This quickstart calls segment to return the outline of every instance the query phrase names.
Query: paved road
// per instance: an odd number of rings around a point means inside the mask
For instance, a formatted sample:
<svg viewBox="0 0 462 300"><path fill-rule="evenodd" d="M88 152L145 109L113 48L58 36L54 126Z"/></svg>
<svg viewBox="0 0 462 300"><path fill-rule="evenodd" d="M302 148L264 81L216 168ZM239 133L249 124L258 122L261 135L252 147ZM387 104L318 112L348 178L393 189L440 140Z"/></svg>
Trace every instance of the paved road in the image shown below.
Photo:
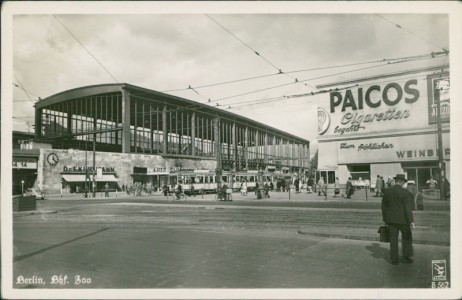
<svg viewBox="0 0 462 300"><path fill-rule="evenodd" d="M116 288L342 288L380 288L384 287L415 288L431 287L432 260L446 260L449 266L449 247L444 245L449 239L449 212L444 210L416 212L416 220L419 227L415 230L416 254L414 263L391 266L388 256L388 245L374 241L381 218L380 211L375 208L350 208L301 206L296 207L276 206L245 205L241 202L175 203L145 199L117 199L50 201L40 203L38 213L18 213L14 215L14 278L37 276L44 280L44 284L16 284L15 287ZM52 275L68 275L69 285L50 285ZM91 279L91 283L74 285L75 275Z"/></svg>

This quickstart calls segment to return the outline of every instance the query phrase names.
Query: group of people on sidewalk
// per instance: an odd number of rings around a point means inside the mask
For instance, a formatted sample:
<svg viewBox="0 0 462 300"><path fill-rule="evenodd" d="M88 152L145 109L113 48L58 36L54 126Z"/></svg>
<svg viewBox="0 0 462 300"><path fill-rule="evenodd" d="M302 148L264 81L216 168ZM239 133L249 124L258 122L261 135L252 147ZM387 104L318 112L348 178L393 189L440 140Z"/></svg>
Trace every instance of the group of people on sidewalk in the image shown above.
<svg viewBox="0 0 462 300"><path fill-rule="evenodd" d="M320 195L327 196L327 185L325 182L323 177L320 177L317 184L318 188L318 196L322 196ZM351 180L353 180L349 177L345 185L345 194L348 199L351 199L351 195L355 194L353 193L355 188ZM338 177L336 177L334 185L334 198L338 197L341 191Z"/></svg>

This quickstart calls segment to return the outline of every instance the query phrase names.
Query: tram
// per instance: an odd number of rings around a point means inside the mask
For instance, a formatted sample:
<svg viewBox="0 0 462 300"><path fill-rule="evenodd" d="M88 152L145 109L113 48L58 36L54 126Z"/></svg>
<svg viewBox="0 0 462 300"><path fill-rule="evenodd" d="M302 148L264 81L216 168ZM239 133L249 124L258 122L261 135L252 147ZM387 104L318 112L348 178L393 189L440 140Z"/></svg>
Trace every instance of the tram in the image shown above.
<svg viewBox="0 0 462 300"><path fill-rule="evenodd" d="M191 185L194 185L194 193L198 194L203 193L211 193L216 192L217 186L217 177L214 171L206 170L197 170L193 171L189 171L176 174L176 182L181 182L185 194L192 194ZM223 171L222 178L222 183L226 183L228 187L232 186L233 191L237 191L241 189L241 185L244 180L247 184L247 190L250 191L255 190L258 179L258 171L241 171L237 172ZM275 183L277 179L273 174L265 173L263 176L263 182L271 182Z"/></svg>

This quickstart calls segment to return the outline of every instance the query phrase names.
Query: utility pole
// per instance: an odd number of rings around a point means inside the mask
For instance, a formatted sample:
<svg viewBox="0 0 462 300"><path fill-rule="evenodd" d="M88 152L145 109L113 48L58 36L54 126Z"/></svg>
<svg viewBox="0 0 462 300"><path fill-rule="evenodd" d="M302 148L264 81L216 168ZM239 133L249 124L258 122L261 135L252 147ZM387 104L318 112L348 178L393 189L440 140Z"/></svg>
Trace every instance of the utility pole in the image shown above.
<svg viewBox="0 0 462 300"><path fill-rule="evenodd" d="M88 183L89 179L88 168L88 162L87 164L88 158L88 153L87 149L88 143L88 138L89 137L85 136L85 198L88 198Z"/></svg>
<svg viewBox="0 0 462 300"><path fill-rule="evenodd" d="M441 87L439 83L441 82L436 80L434 82L434 101L436 102L437 114L437 136L438 156L440 172L439 184L440 188L440 198L441 200L445 199L444 183L445 179L444 165L443 154L442 131L441 117L440 96L440 91Z"/></svg>
<svg viewBox="0 0 462 300"><path fill-rule="evenodd" d="M220 126L220 120L217 116L213 121L214 131L215 148L216 162L216 170L215 175L216 173L217 191L217 196L218 200L222 200L221 188L222 184L221 182L222 180L222 170L221 151L221 147Z"/></svg>
<svg viewBox="0 0 462 300"><path fill-rule="evenodd" d="M95 172L96 168L95 163L95 159L96 141L96 133L94 133L93 136L93 171L92 169L93 177L92 183L93 193L93 198L95 198L96 194L96 188L95 179L96 175Z"/></svg>

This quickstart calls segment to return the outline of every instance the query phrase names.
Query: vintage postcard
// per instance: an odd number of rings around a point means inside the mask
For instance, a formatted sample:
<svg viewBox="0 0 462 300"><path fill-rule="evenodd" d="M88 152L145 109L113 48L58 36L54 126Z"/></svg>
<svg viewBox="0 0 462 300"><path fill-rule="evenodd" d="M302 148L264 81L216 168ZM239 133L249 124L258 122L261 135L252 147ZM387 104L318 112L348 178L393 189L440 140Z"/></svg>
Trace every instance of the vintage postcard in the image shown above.
<svg viewBox="0 0 462 300"><path fill-rule="evenodd" d="M9 299L347 299L448 299L461 297L461 212L459 179L461 175L461 87L462 5L457 2L288 2L284 1L128 2L47 2L7 1L2 4L1 178L2 298Z"/></svg>

